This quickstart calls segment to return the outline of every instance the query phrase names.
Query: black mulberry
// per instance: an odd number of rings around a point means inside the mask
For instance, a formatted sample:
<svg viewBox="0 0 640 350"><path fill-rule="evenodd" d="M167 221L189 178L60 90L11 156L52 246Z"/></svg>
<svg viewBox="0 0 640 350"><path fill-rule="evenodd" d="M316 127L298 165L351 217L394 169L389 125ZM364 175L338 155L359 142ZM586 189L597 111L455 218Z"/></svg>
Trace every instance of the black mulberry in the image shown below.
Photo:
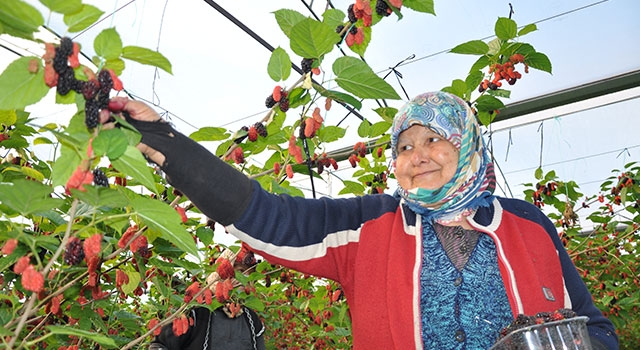
<svg viewBox="0 0 640 350"><path fill-rule="evenodd" d="M69 239L67 244L64 256L64 261L68 264L73 266L79 264L83 260L85 256L83 248L82 243L77 237L73 237Z"/></svg>
<svg viewBox="0 0 640 350"><path fill-rule="evenodd" d="M259 135L263 137L267 137L268 135L267 129L265 125L261 122L258 122L254 124L255 129L256 128L258 135Z"/></svg>
<svg viewBox="0 0 640 350"><path fill-rule="evenodd" d="M269 95L266 100L265 102L265 106L268 108L272 108L276 103L276 102L272 95Z"/></svg>
<svg viewBox="0 0 640 350"><path fill-rule="evenodd" d="M98 125L99 121L100 108L94 100L87 100L85 106L85 124L89 129L93 129Z"/></svg>
<svg viewBox="0 0 640 350"><path fill-rule="evenodd" d="M93 181L95 185L99 186L108 187L109 185L108 179L106 175L101 169L97 168L93 171L94 180Z"/></svg>
<svg viewBox="0 0 640 350"><path fill-rule="evenodd" d="M289 100L287 99L282 99L279 103L280 110L283 112L287 112L289 109Z"/></svg>
<svg viewBox="0 0 640 350"><path fill-rule="evenodd" d="M94 98L97 94L100 88L99 83L95 80L88 80L90 81L83 82L81 91L86 101Z"/></svg>
<svg viewBox="0 0 640 350"><path fill-rule="evenodd" d="M307 73L311 72L312 69L313 59L306 58L301 61L301 68L303 72L303 73Z"/></svg>
<svg viewBox="0 0 640 350"><path fill-rule="evenodd" d="M353 23L357 22L357 18L355 15L354 8L354 4L350 4L348 8L348 17L350 22Z"/></svg>
<svg viewBox="0 0 640 350"><path fill-rule="evenodd" d="M387 3L383 0L377 0L375 9L377 14L385 17L390 15L391 13L390 9Z"/></svg>

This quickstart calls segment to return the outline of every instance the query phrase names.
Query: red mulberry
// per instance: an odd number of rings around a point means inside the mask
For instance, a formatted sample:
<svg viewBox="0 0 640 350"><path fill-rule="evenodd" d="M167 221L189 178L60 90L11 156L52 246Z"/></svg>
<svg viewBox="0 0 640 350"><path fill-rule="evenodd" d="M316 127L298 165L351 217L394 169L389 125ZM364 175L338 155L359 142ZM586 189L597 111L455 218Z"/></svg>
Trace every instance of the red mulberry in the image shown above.
<svg viewBox="0 0 640 350"><path fill-rule="evenodd" d="M249 141L254 142L258 139L258 134L257 130L254 126L250 126L247 132L247 133Z"/></svg>

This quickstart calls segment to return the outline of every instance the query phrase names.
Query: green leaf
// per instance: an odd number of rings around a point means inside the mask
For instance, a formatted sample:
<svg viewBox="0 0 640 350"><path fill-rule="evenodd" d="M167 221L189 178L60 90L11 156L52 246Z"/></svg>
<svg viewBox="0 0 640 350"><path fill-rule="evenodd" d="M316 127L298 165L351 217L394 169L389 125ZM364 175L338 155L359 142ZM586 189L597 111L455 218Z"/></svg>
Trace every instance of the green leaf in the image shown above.
<svg viewBox="0 0 640 350"><path fill-rule="evenodd" d="M284 34L288 37L290 37L291 29L299 22L305 19L306 17L300 13L296 11L288 9L281 9L274 12L275 17L277 22Z"/></svg>
<svg viewBox="0 0 640 350"><path fill-rule="evenodd" d="M196 235L201 242L205 245L209 245L212 244L213 240L214 232L212 229L207 226L200 226L202 227L198 227L196 231Z"/></svg>
<svg viewBox="0 0 640 350"><path fill-rule="evenodd" d="M94 49L96 54L106 59L106 60L119 58L122 53L123 49L123 45L120 36L117 31L113 28L107 28L98 34L94 40Z"/></svg>
<svg viewBox="0 0 640 350"><path fill-rule="evenodd" d="M504 107L504 103L495 97L486 94L479 97L476 102L476 108L480 111L492 111L500 109Z"/></svg>
<svg viewBox="0 0 640 350"><path fill-rule="evenodd" d="M43 4L52 11L63 14L69 14L80 11L82 8L82 0L38 0Z"/></svg>
<svg viewBox="0 0 640 350"><path fill-rule="evenodd" d="M289 56L285 50L278 46L271 54L267 69L269 75L273 80L277 82L285 80L290 76L292 63Z"/></svg>
<svg viewBox="0 0 640 350"><path fill-rule="evenodd" d="M544 54L539 52L535 52L530 54L525 57L525 62L532 68L544 71L552 74L552 66L550 61L548 57Z"/></svg>
<svg viewBox="0 0 640 350"><path fill-rule="evenodd" d="M494 30L497 37L500 39L506 41L515 38L517 34L517 25L515 21L511 19L503 17L500 17L496 22Z"/></svg>
<svg viewBox="0 0 640 350"><path fill-rule="evenodd" d="M350 181L346 181L346 180L342 183L346 186L337 194L341 195L344 194L348 194L363 195L364 193L364 186L362 186L362 184L356 182Z"/></svg>
<svg viewBox="0 0 640 350"><path fill-rule="evenodd" d="M67 24L68 28L67 30L72 33L81 31L87 28L93 24L101 17L104 12L92 5L84 4L80 11L69 14L65 14L63 18L64 23Z"/></svg>
<svg viewBox="0 0 640 350"><path fill-rule="evenodd" d="M64 201L61 199L49 197L53 190L53 188L38 182L24 179L17 179L12 182L4 182L0 183L0 202L3 204L25 216L34 212L50 210L60 205Z"/></svg>
<svg viewBox="0 0 640 350"><path fill-rule="evenodd" d="M465 80L465 84L467 89L467 93L471 93L470 92L478 87L484 78L484 74L482 71L478 70L476 71L471 71ZM470 98L466 98L467 100Z"/></svg>
<svg viewBox="0 0 640 350"><path fill-rule="evenodd" d="M488 53L490 55L495 55L499 53L500 51L502 43L502 41L498 38L496 38L492 40L488 43L489 50Z"/></svg>
<svg viewBox="0 0 640 350"><path fill-rule="evenodd" d="M102 130L92 142L94 153L99 156L106 155L112 161L122 155L126 151L128 144L128 139L124 132L119 127L107 130Z"/></svg>
<svg viewBox="0 0 640 350"><path fill-rule="evenodd" d="M44 181L44 175L39 171L31 167L21 166L20 168L20 172L26 176L40 182Z"/></svg>
<svg viewBox="0 0 640 350"><path fill-rule="evenodd" d="M458 54L465 54L482 55L487 54L489 50L489 46L484 42L480 40L474 40L455 46L450 52Z"/></svg>
<svg viewBox="0 0 640 350"><path fill-rule="evenodd" d="M381 107L373 110L386 121L392 123L394 118L398 111L398 109L397 108L389 107Z"/></svg>
<svg viewBox="0 0 640 350"><path fill-rule="evenodd" d="M124 283L122 286L122 291L127 295L132 295L133 291L138 287L141 280L141 277L139 272L132 270L127 269L123 269L123 273L124 271L128 277L128 283Z"/></svg>
<svg viewBox="0 0 640 350"><path fill-rule="evenodd" d="M403 6L411 9L418 12L427 13L435 15L434 5L434 1L432 0L404 0L402 4L403 4Z"/></svg>
<svg viewBox="0 0 640 350"><path fill-rule="evenodd" d="M63 147L61 154L56 160L53 164L51 178L52 176L52 184L54 187L59 186L64 186L70 177L73 172L81 162L81 158L79 154L67 147Z"/></svg>
<svg viewBox="0 0 640 350"><path fill-rule="evenodd" d="M465 92L467 91L467 87L466 82L459 79L452 81L451 87L447 87L443 89L445 91L453 94L464 99Z"/></svg>
<svg viewBox="0 0 640 350"><path fill-rule="evenodd" d="M307 18L295 24L291 29L290 44L292 51L303 58L320 58L325 54L331 52L335 44L341 39L334 29L325 24L309 18Z"/></svg>
<svg viewBox="0 0 640 350"><path fill-rule="evenodd" d="M0 110L0 124L8 126L14 125L16 123L17 119L17 115L15 110Z"/></svg>
<svg viewBox="0 0 640 350"><path fill-rule="evenodd" d="M371 124L368 120L364 120L360 122L357 132L359 137L360 136L361 138L365 138L368 136L371 125Z"/></svg>
<svg viewBox="0 0 640 350"><path fill-rule="evenodd" d="M336 141L342 138L346 134L346 129L337 126L333 126L329 125L330 126L325 126L318 130L317 134L320 140L327 143Z"/></svg>
<svg viewBox="0 0 640 350"><path fill-rule="evenodd" d="M45 327L53 334L58 334L69 335L86 338L96 342L102 346L109 348L117 348L117 345L114 340L110 337L84 330L73 328L70 326L59 326L51 325Z"/></svg>
<svg viewBox="0 0 640 350"><path fill-rule="evenodd" d="M9 64L0 76L0 110L5 110L22 109L39 101L47 94L50 89L44 82L44 71L39 58L31 57L22 57ZM35 74L28 71L29 63L33 59L38 60L39 69Z"/></svg>
<svg viewBox="0 0 640 350"><path fill-rule="evenodd" d="M154 66L164 70L172 75L172 67L170 61L160 53L146 48L135 46L124 46L122 53L122 57L142 64Z"/></svg>
<svg viewBox="0 0 640 350"><path fill-rule="evenodd" d="M345 15L346 16L344 12L338 9L329 9L324 12L322 16L323 18L323 23L324 23L330 27L335 28L339 25L345 24L344 23L345 19Z"/></svg>
<svg viewBox="0 0 640 350"><path fill-rule="evenodd" d="M488 126L492 123L495 118L495 113L490 114L486 111L478 111L476 116L479 121L480 121L481 125Z"/></svg>
<svg viewBox="0 0 640 350"><path fill-rule="evenodd" d="M534 175L536 179L541 180L543 176L543 172L542 168L538 167L535 171Z"/></svg>
<svg viewBox="0 0 640 350"><path fill-rule="evenodd" d="M99 186L84 186L85 191L79 191L73 194L81 201L93 207L99 207L103 206L114 207L125 207L128 203L128 198L118 190Z"/></svg>
<svg viewBox="0 0 640 350"><path fill-rule="evenodd" d="M379 121L381 122L377 122L372 125L369 131L369 137L372 138L382 135L390 129L392 124L389 122L383 121Z"/></svg>
<svg viewBox="0 0 640 350"><path fill-rule="evenodd" d="M300 87L295 87L289 94L290 110L306 104L311 101L311 97L307 89Z"/></svg>
<svg viewBox="0 0 640 350"><path fill-rule="evenodd" d="M203 127L189 135L190 138L198 142L203 141L218 141L227 139L230 135L225 128L215 127Z"/></svg>
<svg viewBox="0 0 640 350"><path fill-rule="evenodd" d="M36 32L40 26L44 25L44 19L41 13L34 7L21 0L2 0L2 6L0 6L0 23L13 28L21 32L30 33Z"/></svg>
<svg viewBox="0 0 640 350"><path fill-rule="evenodd" d="M520 29L518 32L518 36L523 36L529 33L537 30L537 28L536 24L528 24Z"/></svg>
<svg viewBox="0 0 640 350"><path fill-rule="evenodd" d="M341 57L335 60L333 66L333 71L336 76L335 80L340 87L353 94L361 98L384 99L401 99L396 92L388 83L374 73L367 63L353 57L345 56L347 57Z"/></svg>
<svg viewBox="0 0 640 350"><path fill-rule="evenodd" d="M479 71L488 66L490 62L489 58L485 55L481 55L472 66L470 70L470 72Z"/></svg>
<svg viewBox="0 0 640 350"><path fill-rule="evenodd" d="M133 146L127 146L127 148L122 156L117 159L112 160L112 165L121 172L133 178L141 183L141 184L154 193L158 194L152 172L141 152Z"/></svg>
<svg viewBox="0 0 640 350"><path fill-rule="evenodd" d="M125 68L125 62L121 58L117 58L115 59L110 59L105 61L103 67L103 69L109 69L113 70L115 74L119 76L121 75ZM100 60L96 58L96 60L94 60L97 64L95 65L100 66Z"/></svg>
<svg viewBox="0 0 640 350"><path fill-rule="evenodd" d="M362 105L361 101L350 95L345 93L332 90L328 90L321 86L317 84L313 84L314 89L320 93L324 97L329 98L335 101L339 101L347 104L352 106L357 110L361 109Z"/></svg>
<svg viewBox="0 0 640 350"><path fill-rule="evenodd" d="M143 221L147 225L152 229L160 232L163 238L172 243L185 252L198 258L198 252L193 238L180 223L181 223L180 215L171 207L163 202L140 196L135 198L131 201L131 205Z"/></svg>

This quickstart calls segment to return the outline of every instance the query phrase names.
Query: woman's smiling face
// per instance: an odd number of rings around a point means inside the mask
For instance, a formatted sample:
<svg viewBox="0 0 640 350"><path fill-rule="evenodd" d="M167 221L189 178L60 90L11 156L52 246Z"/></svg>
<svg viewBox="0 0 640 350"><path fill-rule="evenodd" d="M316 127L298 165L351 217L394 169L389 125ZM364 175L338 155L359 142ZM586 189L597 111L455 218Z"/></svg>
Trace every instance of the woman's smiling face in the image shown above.
<svg viewBox="0 0 640 350"><path fill-rule="evenodd" d="M397 154L395 168L395 176L399 184L403 189L408 190L419 188L434 190L443 186L451 180L455 174L458 166L459 151L453 144L430 129L421 125L414 125L399 134L397 145Z"/></svg>

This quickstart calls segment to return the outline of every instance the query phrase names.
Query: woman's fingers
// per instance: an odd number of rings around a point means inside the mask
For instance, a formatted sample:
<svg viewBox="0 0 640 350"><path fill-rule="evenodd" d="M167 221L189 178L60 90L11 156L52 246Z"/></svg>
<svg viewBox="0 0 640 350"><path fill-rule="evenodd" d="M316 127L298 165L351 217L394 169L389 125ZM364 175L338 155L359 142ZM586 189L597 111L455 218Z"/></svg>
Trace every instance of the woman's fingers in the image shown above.
<svg viewBox="0 0 640 350"><path fill-rule="evenodd" d="M156 164L162 166L165 160L165 156L163 154L143 143L140 143L136 146L138 150L139 150L149 159Z"/></svg>

